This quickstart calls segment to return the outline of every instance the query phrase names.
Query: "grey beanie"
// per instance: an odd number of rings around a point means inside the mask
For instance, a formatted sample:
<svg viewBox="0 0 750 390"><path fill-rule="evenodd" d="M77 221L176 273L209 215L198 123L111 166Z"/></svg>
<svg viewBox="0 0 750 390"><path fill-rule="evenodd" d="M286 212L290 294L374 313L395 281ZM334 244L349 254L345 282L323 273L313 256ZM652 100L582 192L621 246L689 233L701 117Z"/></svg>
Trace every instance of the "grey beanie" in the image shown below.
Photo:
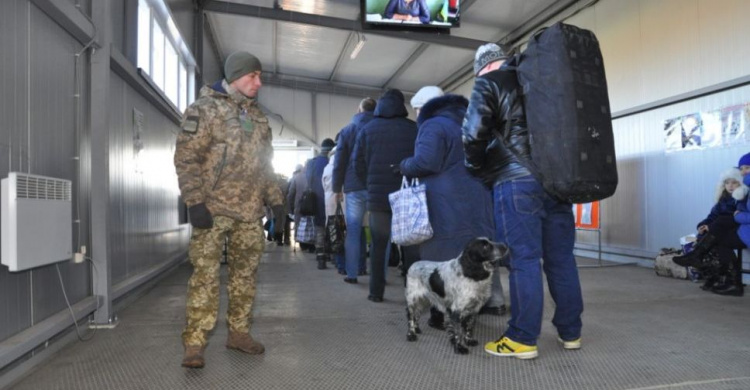
<svg viewBox="0 0 750 390"><path fill-rule="evenodd" d="M507 59L508 57L501 47L494 43L488 43L479 47L475 55L474 66L474 74L477 75L484 67L490 63L495 61Z"/></svg>
<svg viewBox="0 0 750 390"><path fill-rule="evenodd" d="M224 70L225 78L228 83L232 83L234 81L247 74L257 71L262 71L261 61L255 56L246 52L240 51L230 54L226 59L224 65Z"/></svg>

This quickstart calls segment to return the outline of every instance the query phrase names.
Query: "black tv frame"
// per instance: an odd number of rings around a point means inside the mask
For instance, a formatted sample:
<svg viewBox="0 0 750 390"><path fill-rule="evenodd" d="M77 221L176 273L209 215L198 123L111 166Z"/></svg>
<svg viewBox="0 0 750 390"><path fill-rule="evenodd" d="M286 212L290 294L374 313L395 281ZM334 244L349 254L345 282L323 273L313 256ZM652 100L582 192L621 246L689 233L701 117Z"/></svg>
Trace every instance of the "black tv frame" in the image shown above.
<svg viewBox="0 0 750 390"><path fill-rule="evenodd" d="M451 29L460 27L461 11L460 12L462 0L459 0L459 5L456 20L457 18L457 23L455 25L447 26L440 26L417 24L382 23L372 22L368 22L366 19L367 0L360 0L360 16L363 30L400 31L404 31L450 35Z"/></svg>

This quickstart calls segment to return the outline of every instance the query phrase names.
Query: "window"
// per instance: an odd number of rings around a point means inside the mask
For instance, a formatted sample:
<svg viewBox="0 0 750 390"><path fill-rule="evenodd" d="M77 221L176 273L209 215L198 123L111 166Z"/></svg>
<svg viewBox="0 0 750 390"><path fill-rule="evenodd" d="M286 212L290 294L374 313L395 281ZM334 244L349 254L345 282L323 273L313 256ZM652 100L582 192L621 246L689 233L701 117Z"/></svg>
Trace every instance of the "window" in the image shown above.
<svg viewBox="0 0 750 390"><path fill-rule="evenodd" d="M176 108L182 112L194 99L195 87L194 83L195 69L195 62L189 50L183 40L169 12L164 0L138 0L137 42L137 66L143 70Z"/></svg>

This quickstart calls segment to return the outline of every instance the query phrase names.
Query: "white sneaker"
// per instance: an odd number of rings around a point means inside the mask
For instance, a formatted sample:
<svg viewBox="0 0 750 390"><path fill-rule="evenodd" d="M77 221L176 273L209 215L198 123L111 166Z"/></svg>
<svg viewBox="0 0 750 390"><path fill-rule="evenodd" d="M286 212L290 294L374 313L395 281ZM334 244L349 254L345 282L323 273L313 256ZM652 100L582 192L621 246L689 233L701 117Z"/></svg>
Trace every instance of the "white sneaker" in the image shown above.
<svg viewBox="0 0 750 390"><path fill-rule="evenodd" d="M567 350L574 350L581 349L582 345L581 342L581 338L575 339L576 340L565 341L558 337L558 341L562 344L563 348Z"/></svg>

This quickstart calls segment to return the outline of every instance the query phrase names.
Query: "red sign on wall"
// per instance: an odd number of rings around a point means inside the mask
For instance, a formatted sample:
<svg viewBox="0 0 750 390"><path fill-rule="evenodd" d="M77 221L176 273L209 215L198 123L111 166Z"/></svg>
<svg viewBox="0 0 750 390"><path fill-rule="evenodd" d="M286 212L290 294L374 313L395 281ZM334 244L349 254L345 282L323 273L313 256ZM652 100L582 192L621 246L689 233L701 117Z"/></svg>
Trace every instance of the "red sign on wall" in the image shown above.
<svg viewBox="0 0 750 390"><path fill-rule="evenodd" d="M573 209L575 217L575 227L578 229L598 230L600 228L599 209L600 202L595 200L595 202L583 204L574 204Z"/></svg>

